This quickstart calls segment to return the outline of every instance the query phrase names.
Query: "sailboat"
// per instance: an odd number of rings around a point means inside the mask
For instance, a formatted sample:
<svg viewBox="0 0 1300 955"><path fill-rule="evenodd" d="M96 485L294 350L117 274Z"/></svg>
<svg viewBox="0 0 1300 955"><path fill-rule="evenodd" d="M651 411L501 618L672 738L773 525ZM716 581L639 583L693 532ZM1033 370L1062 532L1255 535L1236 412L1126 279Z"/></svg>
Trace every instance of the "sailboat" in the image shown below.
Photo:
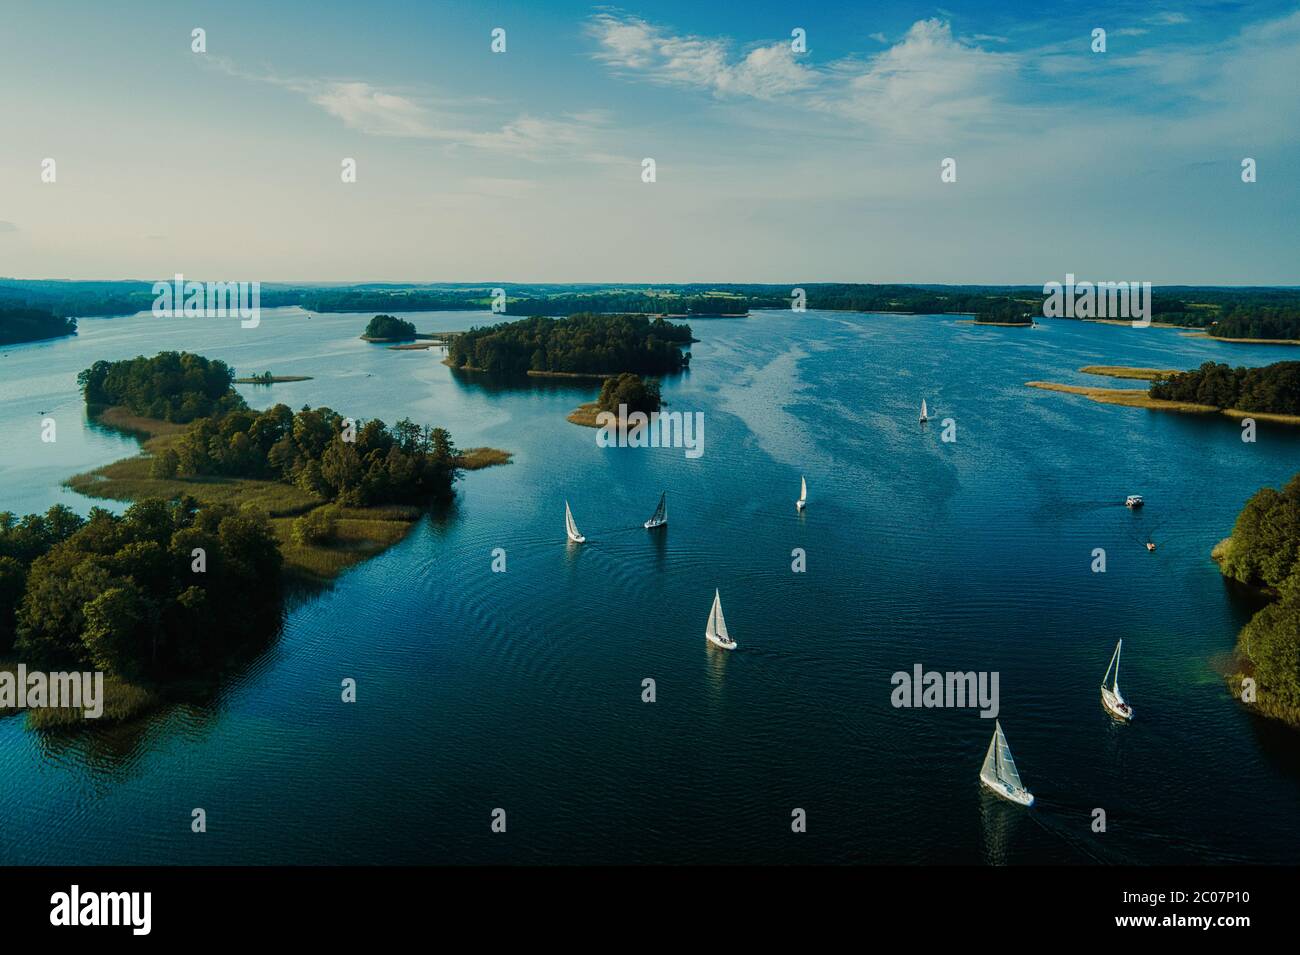
<svg viewBox="0 0 1300 955"><path fill-rule="evenodd" d="M573 518L568 502L566 501L566 514L565 518L566 528L566 532L569 540L575 543L585 543L585 538L579 531Z"/></svg>
<svg viewBox="0 0 1300 955"><path fill-rule="evenodd" d="M666 492L663 492L658 505L652 517L643 524L646 529L652 529L665 526L667 522L666 505Z"/></svg>
<svg viewBox="0 0 1300 955"><path fill-rule="evenodd" d="M807 490L806 479L801 476L801 491L800 496L796 504L797 509L801 511L806 507L807 495Z"/></svg>
<svg viewBox="0 0 1300 955"><path fill-rule="evenodd" d="M923 399L921 404L920 417L920 422L924 423L928 421L928 413L925 399Z"/></svg>
<svg viewBox="0 0 1300 955"><path fill-rule="evenodd" d="M712 605L706 628L706 637L709 641L726 650L732 650L737 646L736 642L729 637L720 602L720 594L715 588L715 598Z"/></svg>
<svg viewBox="0 0 1300 955"><path fill-rule="evenodd" d="M1120 639L1116 647L1101 684L1101 697L1104 707L1112 716L1125 721L1132 720L1134 713L1132 707L1123 699L1118 686L1118 673L1122 644Z"/></svg>
<svg viewBox="0 0 1300 955"><path fill-rule="evenodd" d="M980 773L980 781L995 794L1010 801L1028 807L1034 803L1034 795L1024 788L1011 753L1000 725L1000 721L995 721L995 730Z"/></svg>

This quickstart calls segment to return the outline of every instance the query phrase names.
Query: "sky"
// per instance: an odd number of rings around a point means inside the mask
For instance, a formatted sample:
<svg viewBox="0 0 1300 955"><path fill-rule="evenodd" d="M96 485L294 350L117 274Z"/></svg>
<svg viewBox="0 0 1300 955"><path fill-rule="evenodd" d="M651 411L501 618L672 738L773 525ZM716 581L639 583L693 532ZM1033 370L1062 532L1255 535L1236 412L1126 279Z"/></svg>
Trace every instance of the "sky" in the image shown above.
<svg viewBox="0 0 1300 955"><path fill-rule="evenodd" d="M96 279L186 277L221 281L746 282L1040 283L1078 278L1163 284L1300 284L1300 2L953 3L631 2L624 7L572 2L151 2L6 2L0 10L0 277ZM1255 159L1256 182L1242 182L1242 159ZM943 160L955 159L956 181L941 181ZM505 30L505 52L492 52L492 30ZM356 182L342 182L343 160L355 160ZM1093 52L1093 30L1105 29L1106 52ZM654 159L655 182L643 182L643 160ZM55 182L42 181L44 160L54 159ZM196 28L205 31L206 52L193 51Z"/></svg>

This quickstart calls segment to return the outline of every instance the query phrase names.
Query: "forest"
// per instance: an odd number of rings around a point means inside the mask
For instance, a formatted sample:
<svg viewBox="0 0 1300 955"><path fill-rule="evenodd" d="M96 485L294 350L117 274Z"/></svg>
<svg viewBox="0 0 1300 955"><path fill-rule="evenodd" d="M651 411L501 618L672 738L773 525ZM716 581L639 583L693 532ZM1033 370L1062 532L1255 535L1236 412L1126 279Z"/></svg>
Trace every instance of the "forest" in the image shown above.
<svg viewBox="0 0 1300 955"><path fill-rule="evenodd" d="M88 406L121 406L138 415L163 421L185 423L203 417L218 415L244 406L244 401L232 387L235 372L223 362L184 352L163 352L151 358L142 356L117 362L98 361L78 374L77 381Z"/></svg>
<svg viewBox="0 0 1300 955"><path fill-rule="evenodd" d="M43 515L0 514L0 653L12 649L31 665L90 667L131 680L159 680L201 672L220 665L238 648L274 635L281 615L280 551L266 517L252 509L238 510L225 505L200 507L191 499L168 502L155 499L136 502L121 517L95 507L85 519L59 504Z"/></svg>
<svg viewBox="0 0 1300 955"><path fill-rule="evenodd" d="M61 317L49 311L45 311L38 308L18 307L0 307L0 344L9 344L53 338L75 334L77 329L76 319Z"/></svg>
<svg viewBox="0 0 1300 955"><path fill-rule="evenodd" d="M1196 403L1222 409L1295 415L1300 413L1300 361L1288 361L1257 368L1233 367L1221 363L1205 362L1199 368L1153 381L1148 394L1153 398Z"/></svg>
<svg viewBox="0 0 1300 955"><path fill-rule="evenodd" d="M224 476L278 480L348 507L362 507L388 503L421 504L449 497L456 477L457 451L447 431L400 420L390 429L380 419L352 422L327 407L304 408L295 413L282 403L259 413L242 407L218 417L199 419L153 459L152 478Z"/></svg>
<svg viewBox="0 0 1300 955"><path fill-rule="evenodd" d="M692 340L691 327L641 315L604 315L581 313L561 319L539 317L475 329L452 336L448 348L448 361L455 367L476 369L506 375L522 375L528 372L577 373L605 373L630 372L660 375L680 371L690 359L680 348Z"/></svg>
<svg viewBox="0 0 1300 955"><path fill-rule="evenodd" d="M1237 643L1237 655L1244 668L1243 675L1255 678L1260 709L1300 727L1300 473L1280 491L1266 486L1251 497L1241 511L1219 560L1222 574L1243 584L1263 589L1276 598L1256 614L1242 630Z"/></svg>

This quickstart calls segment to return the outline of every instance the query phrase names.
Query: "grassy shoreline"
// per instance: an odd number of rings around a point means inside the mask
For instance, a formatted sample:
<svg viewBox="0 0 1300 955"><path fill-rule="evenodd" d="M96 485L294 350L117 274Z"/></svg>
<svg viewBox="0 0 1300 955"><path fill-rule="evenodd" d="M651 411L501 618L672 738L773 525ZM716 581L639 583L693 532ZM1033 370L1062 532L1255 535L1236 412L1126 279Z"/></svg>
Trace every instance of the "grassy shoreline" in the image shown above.
<svg viewBox="0 0 1300 955"><path fill-rule="evenodd" d="M566 420L576 425L592 428L598 428L602 426L596 420L600 411L598 402L593 401L581 405L566 416Z"/></svg>
<svg viewBox="0 0 1300 955"><path fill-rule="evenodd" d="M1249 344L1282 345L1300 345L1300 340L1283 339L1237 338L1212 335L1202 330L1198 330L1183 333L1181 337L1212 340L1216 341Z"/></svg>
<svg viewBox="0 0 1300 955"><path fill-rule="evenodd" d="M1125 379L1153 381L1157 378L1180 373L1179 369L1165 369L1135 366L1088 365L1078 369L1081 373Z"/></svg>
<svg viewBox="0 0 1300 955"><path fill-rule="evenodd" d="M1238 409L1223 409L1210 405L1151 398L1145 389L1122 389L1072 385L1043 381L1031 381L1025 383L1028 387L1083 396L1100 403L1143 408L1151 410L1199 414L1217 414L1236 419L1251 418L1261 421L1300 426L1300 415L1293 415L1245 411Z"/></svg>

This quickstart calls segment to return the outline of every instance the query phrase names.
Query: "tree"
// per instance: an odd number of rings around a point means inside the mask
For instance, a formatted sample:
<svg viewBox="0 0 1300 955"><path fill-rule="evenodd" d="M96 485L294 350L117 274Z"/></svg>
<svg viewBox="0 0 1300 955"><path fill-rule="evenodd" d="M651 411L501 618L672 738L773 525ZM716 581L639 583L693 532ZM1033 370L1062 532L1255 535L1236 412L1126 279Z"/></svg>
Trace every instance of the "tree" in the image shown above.
<svg viewBox="0 0 1300 955"><path fill-rule="evenodd" d="M130 677L137 677L155 662L156 654L155 635L149 619L151 615L147 601L133 582L125 579L110 587L87 603L84 608L85 628L83 639L91 664L97 669Z"/></svg>
<svg viewBox="0 0 1300 955"><path fill-rule="evenodd" d="M154 479L174 479L180 466L180 459L176 451L170 448L166 448L153 457L150 467L150 477Z"/></svg>

